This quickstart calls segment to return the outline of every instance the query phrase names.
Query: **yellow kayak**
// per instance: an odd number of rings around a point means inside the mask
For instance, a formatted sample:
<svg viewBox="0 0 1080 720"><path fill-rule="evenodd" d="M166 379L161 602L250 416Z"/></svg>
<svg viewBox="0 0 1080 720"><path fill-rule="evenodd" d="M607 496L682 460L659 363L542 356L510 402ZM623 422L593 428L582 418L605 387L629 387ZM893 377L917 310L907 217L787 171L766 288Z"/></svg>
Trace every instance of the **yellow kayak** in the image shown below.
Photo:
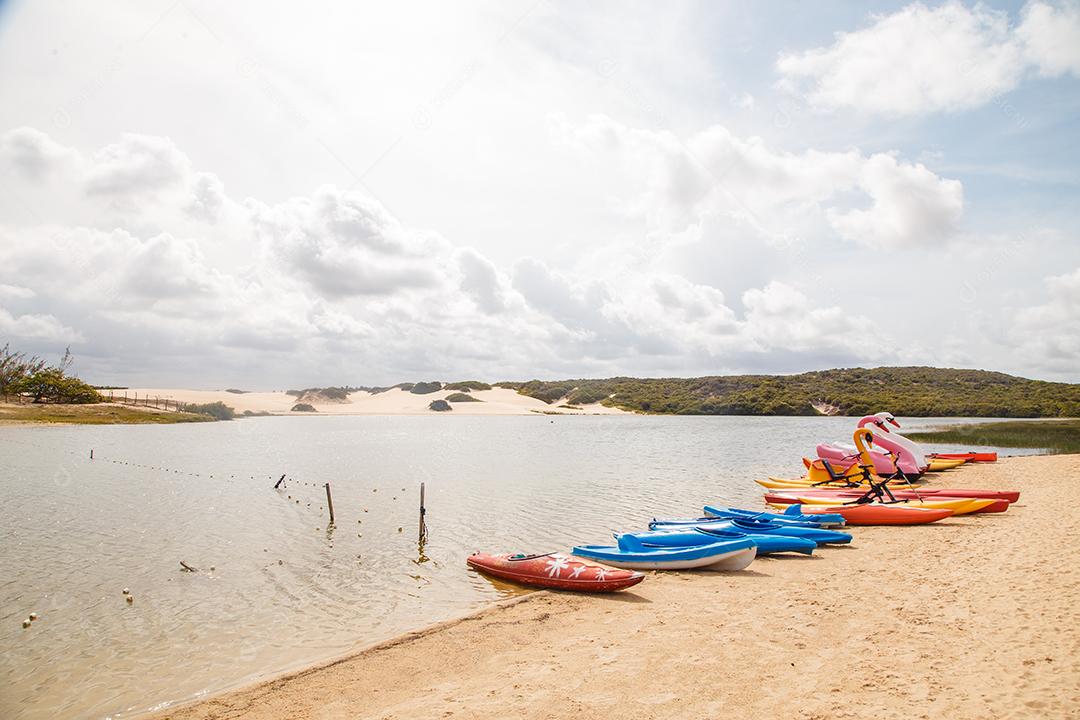
<svg viewBox="0 0 1080 720"><path fill-rule="evenodd" d="M932 509L951 509L955 515L961 515L976 512L995 503L994 499L975 499L957 498L946 500L906 500L901 503L907 507L920 507ZM845 498L805 496L792 497L792 504L823 505L840 505L844 503ZM779 506L776 502L768 504Z"/></svg>
<svg viewBox="0 0 1080 720"><path fill-rule="evenodd" d="M966 463L966 459L953 459L933 458L929 460L929 466L927 471L931 472L935 472L952 469Z"/></svg>

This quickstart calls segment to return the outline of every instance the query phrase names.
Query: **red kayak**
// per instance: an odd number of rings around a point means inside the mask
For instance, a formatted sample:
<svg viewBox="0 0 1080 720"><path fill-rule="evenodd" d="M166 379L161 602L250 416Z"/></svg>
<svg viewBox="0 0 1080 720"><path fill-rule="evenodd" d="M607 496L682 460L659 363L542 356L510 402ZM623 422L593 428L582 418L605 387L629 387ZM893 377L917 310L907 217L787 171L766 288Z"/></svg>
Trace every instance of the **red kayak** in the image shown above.
<svg viewBox="0 0 1080 720"><path fill-rule="evenodd" d="M946 497L976 499L1000 499L1010 503L1019 501L1020 491L999 491L963 488L923 487L917 486L913 489L902 486L890 486L889 489L895 497L916 497L920 496L930 499L939 499ZM857 487L829 486L817 486L804 489L800 488L781 488L771 491L778 494L798 494L802 495L831 494L837 493L856 496L862 495L866 491Z"/></svg>
<svg viewBox="0 0 1080 720"><path fill-rule="evenodd" d="M834 501L838 503L848 503L853 502L866 493L857 490L851 491L840 490L834 491L815 490L808 492L791 493L786 491L781 493L772 492L764 493L765 502L777 504L790 504L799 502L799 497L808 498L818 498ZM975 514L984 513L998 513L1007 511L1010 505L1008 500L1001 498L973 498L940 494L923 495L921 499L916 492L892 490L894 497L902 501L916 501L923 499L929 502L937 501L966 500L981 500L989 502L971 513Z"/></svg>
<svg viewBox="0 0 1080 720"><path fill-rule="evenodd" d="M845 505L831 506L801 505L801 512L806 515L821 514L841 514L848 525L916 525L932 523L953 515L953 511L946 509L934 509L894 505L864 504L862 505Z"/></svg>
<svg viewBox="0 0 1080 720"><path fill-rule="evenodd" d="M642 581L646 575L639 572L610 568L577 560L560 553L550 553L542 555L502 554L496 555L477 552L467 558L468 566L494 576L529 586L583 592L613 592L634 586Z"/></svg>
<svg viewBox="0 0 1080 720"><path fill-rule="evenodd" d="M962 459L971 462L997 462L997 452L966 452L964 453L933 453L928 456L932 458L949 459Z"/></svg>

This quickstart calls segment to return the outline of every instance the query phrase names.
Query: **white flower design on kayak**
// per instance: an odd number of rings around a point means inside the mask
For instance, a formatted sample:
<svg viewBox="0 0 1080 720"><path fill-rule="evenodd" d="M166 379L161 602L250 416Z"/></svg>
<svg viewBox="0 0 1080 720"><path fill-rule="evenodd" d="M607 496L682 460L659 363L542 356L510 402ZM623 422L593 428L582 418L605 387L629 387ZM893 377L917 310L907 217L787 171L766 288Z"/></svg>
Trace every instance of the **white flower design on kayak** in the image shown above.
<svg viewBox="0 0 1080 720"><path fill-rule="evenodd" d="M570 568L566 558L561 556L554 556L547 561L548 577L560 577L563 569Z"/></svg>
<svg viewBox="0 0 1080 720"><path fill-rule="evenodd" d="M610 571L606 568L598 567L596 569L596 580L603 581L607 579L607 575Z"/></svg>
<svg viewBox="0 0 1080 720"><path fill-rule="evenodd" d="M572 579L576 578L582 574L586 570L588 566L578 563L571 569L571 573L569 577Z"/></svg>

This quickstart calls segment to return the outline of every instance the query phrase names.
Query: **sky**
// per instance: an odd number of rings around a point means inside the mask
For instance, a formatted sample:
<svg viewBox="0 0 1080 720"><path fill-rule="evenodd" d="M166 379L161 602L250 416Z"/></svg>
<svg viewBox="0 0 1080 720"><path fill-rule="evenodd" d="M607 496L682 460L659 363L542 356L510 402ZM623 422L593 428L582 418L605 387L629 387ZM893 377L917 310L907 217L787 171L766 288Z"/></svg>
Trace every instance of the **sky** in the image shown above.
<svg viewBox="0 0 1080 720"><path fill-rule="evenodd" d="M472 3L267 2L10 0L0 3L0 342L55 360L70 346L81 378L101 384L263 389L335 384L374 385L404 381L787 373L834 367L904 365L979 368L1050 380L1080 382L1080 3L559 2L554 0Z"/></svg>

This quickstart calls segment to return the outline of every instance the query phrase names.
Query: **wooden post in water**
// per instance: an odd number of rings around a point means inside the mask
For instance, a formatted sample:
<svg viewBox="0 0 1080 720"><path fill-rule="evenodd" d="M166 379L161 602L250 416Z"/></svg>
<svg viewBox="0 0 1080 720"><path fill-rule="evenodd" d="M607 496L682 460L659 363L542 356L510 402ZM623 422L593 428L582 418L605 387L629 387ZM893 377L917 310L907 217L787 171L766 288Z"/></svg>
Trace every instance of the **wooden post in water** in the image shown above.
<svg viewBox="0 0 1080 720"><path fill-rule="evenodd" d="M329 516L329 525L335 525L334 515L334 511L332 499L330 483L328 482L324 484L326 493L328 506Z"/></svg>
<svg viewBox="0 0 1080 720"><path fill-rule="evenodd" d="M94 458L94 451L92 448L90 451L90 459L93 460Z"/></svg>
<svg viewBox="0 0 1080 720"><path fill-rule="evenodd" d="M426 513L425 500L425 485L422 481L420 491L419 525L419 542L422 543L426 540L427 532L425 517Z"/></svg>

